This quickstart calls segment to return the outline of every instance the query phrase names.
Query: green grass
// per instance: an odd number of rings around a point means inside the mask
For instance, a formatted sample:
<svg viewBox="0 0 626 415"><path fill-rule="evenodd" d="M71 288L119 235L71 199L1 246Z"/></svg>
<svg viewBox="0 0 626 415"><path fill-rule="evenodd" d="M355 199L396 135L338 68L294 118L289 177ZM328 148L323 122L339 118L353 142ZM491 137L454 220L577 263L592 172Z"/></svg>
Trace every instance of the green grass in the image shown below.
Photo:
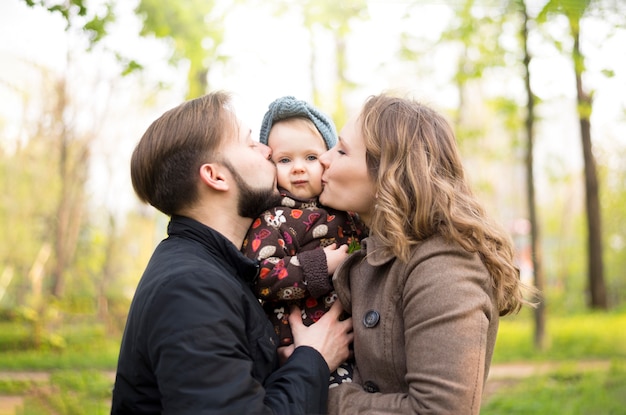
<svg viewBox="0 0 626 415"><path fill-rule="evenodd" d="M49 414L70 415L77 414L104 415L110 413L110 403L113 380L105 371L113 371L116 366L121 335L108 335L100 324L67 324L54 334L54 341L44 343L41 348L35 349L31 340L28 323L20 322L1 322L0 327L0 371L46 371L51 374L48 381L10 380L0 380L0 396L21 395L25 397L23 405L17 410L16 415L45 415Z"/></svg>
<svg viewBox="0 0 626 415"><path fill-rule="evenodd" d="M609 371L602 371L581 373L568 369L562 369L552 374L532 377L524 380L514 386L501 390L493 397L483 404L480 415L555 415L621 415L626 414L626 361L622 360L613 362Z"/></svg>
<svg viewBox="0 0 626 415"><path fill-rule="evenodd" d="M498 363L520 361L558 361L569 360L626 358L626 312L616 313L594 313L566 316L552 316L547 320L546 337L546 349L542 351L536 350L533 345L534 331L534 324L531 313L527 312L518 316L501 318L500 326L493 359L494 364Z"/></svg>
<svg viewBox="0 0 626 415"><path fill-rule="evenodd" d="M49 384L39 388L37 393L32 393L26 397L23 406L17 414L24 415L35 415L54 414L77 415L87 414L94 415L105 415L110 413L110 400L112 385L112 380L105 375L98 371L78 370L80 371L59 371L52 373Z"/></svg>
<svg viewBox="0 0 626 415"><path fill-rule="evenodd" d="M557 361L561 363L555 372L517 381L498 390L483 404L482 415L503 414L550 414L569 415L626 414L626 316L626 312L573 314L568 316L550 316L547 322L547 348L542 352L533 348L533 321L531 312L526 310L519 315L502 319L492 363ZM0 380L0 399L5 395L24 395L26 399L18 415L75 414L108 414L113 380L104 371L111 371L115 369L121 335L108 335L101 325L67 324L54 334L63 341L54 341L38 350L33 349L28 325L17 322L0 322L0 370L7 371L44 370L50 372L50 380L43 383L39 382ZM580 372L567 362L597 359L611 362L610 370Z"/></svg>
<svg viewBox="0 0 626 415"><path fill-rule="evenodd" d="M544 361L561 362L555 372L543 375L538 375L512 382L513 386L503 386L483 404L480 415L531 415L597 415L626 414L626 326L626 312L576 314L568 316L549 316L546 327L546 350L538 351L533 347L534 323L531 312L527 310L518 316L502 318L492 364L510 362L526 362L535 363ZM573 363L581 360L602 360L611 362L610 370L577 371Z"/></svg>
<svg viewBox="0 0 626 415"><path fill-rule="evenodd" d="M28 393L32 388L36 386L35 382L30 381L26 380L0 380L0 395L20 395Z"/></svg>
<svg viewBox="0 0 626 415"><path fill-rule="evenodd" d="M507 362L526 361L562 361L566 360L626 358L626 312L612 313L591 313L567 316L550 316L547 322L547 346L545 351L537 351L533 345L533 335L534 325L531 312L527 310L518 316L502 318L493 359L494 364ZM121 335L110 335L99 325L77 324L67 324L55 334L62 338L62 347L54 347L47 345L37 351L33 348L29 338L29 330L26 324L18 322L0 322L0 370L98 369L103 370L115 370Z"/></svg>
<svg viewBox="0 0 626 415"><path fill-rule="evenodd" d="M0 370L43 370L66 369L90 369L115 370L119 349L120 335L107 335L101 325L73 324L65 326L54 334L55 341L53 345L45 344L40 349L35 349L30 338L30 334L27 324L19 322L1 322L0 327Z"/></svg>

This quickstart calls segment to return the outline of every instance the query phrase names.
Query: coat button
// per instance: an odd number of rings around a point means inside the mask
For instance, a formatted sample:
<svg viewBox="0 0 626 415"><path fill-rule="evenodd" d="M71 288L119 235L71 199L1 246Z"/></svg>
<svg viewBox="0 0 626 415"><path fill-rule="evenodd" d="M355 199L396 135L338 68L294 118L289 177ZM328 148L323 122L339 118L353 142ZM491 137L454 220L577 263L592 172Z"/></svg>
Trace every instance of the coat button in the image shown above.
<svg viewBox="0 0 626 415"><path fill-rule="evenodd" d="M380 316L378 312L374 310L368 310L363 318L363 323L366 328L371 328L375 327L378 323L380 319Z"/></svg>
<svg viewBox="0 0 626 415"><path fill-rule="evenodd" d="M364 391L368 392L369 393L374 393L379 392L379 387L374 382L370 381L366 381L363 386Z"/></svg>

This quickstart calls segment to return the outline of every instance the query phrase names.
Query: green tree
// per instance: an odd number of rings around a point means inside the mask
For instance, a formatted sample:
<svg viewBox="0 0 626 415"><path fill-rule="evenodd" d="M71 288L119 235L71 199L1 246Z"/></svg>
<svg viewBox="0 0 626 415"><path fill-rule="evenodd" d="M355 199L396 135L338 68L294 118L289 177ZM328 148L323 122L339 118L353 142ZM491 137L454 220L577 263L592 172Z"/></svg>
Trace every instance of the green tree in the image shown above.
<svg viewBox="0 0 626 415"><path fill-rule="evenodd" d="M455 13L447 29L441 34L441 41L457 46L458 50L455 75L453 81L457 87L459 102L456 123L457 127L463 128L469 123L463 113L473 105L467 98L472 92L468 88L474 82L480 81L488 68L504 67L504 58L505 54L499 40L503 22L505 18L504 8L493 6L488 6L476 0L464 0L451 6ZM482 131L464 130L462 136L474 136L482 134Z"/></svg>
<svg viewBox="0 0 626 415"><path fill-rule="evenodd" d="M219 53L219 47L223 41L224 32L223 23L225 12L219 12L214 0L186 0L171 2L165 2L158 0L141 0L135 11L143 21L142 36L151 35L170 42L173 50L172 62L176 63L184 59L189 62L187 99L195 98L205 94L209 88L208 81L208 74L212 65L216 62L225 60L227 58Z"/></svg>
<svg viewBox="0 0 626 415"><path fill-rule="evenodd" d="M334 101L336 106L332 113L334 121L339 125L343 125L347 118L347 111L344 99L346 93L352 90L355 86L348 78L347 73L348 68L347 55L347 40L350 33L350 24L355 20L368 20L367 2L363 0L336 1L332 0L319 1L309 0L303 4L303 9L305 25L309 31L312 40L314 37L314 27L318 25L332 34L335 46L336 80L334 91ZM315 105L322 105L318 90L317 88L313 94ZM314 61L311 66L314 67Z"/></svg>
<svg viewBox="0 0 626 415"><path fill-rule="evenodd" d="M568 23L569 34L573 42L569 55L573 64L577 102L577 108L579 120L584 162L585 194L585 202L587 218L587 241L589 304L592 308L607 310L608 306L604 276L603 245L598 176L596 162L592 147L591 128L591 117L593 106L593 92L589 92L583 81L586 69L585 62L585 56L581 48L581 23L585 15L591 10L593 0L550 0L536 18L541 22L545 22L549 16L564 16Z"/></svg>
<svg viewBox="0 0 626 415"><path fill-rule="evenodd" d="M520 33L520 40L523 56L522 60L523 64L524 82L526 94L526 113L524 122L526 139L526 155L525 160L527 201L530 227L531 251L533 270L534 286L542 294L545 290L545 281L543 267L540 232L540 222L537 214L534 170L535 166L534 159L534 154L536 107L537 99L532 89L530 68L532 57L529 47L529 34L532 22L528 14L525 0L514 0L521 16ZM538 303L534 313L535 328L534 335L535 347L541 350L546 348L546 328L545 297Z"/></svg>
<svg viewBox="0 0 626 415"><path fill-rule="evenodd" d="M57 14L61 15L65 22L65 32L79 32L87 41L86 50L90 51L103 40L107 36L110 25L115 22L116 18L115 9L115 0L105 0L96 7L91 4L86 0L20 0L30 7L41 7L53 14ZM141 64L135 60L127 57L117 51L111 51L120 65L121 63L122 68L120 74L126 75L142 69Z"/></svg>
<svg viewBox="0 0 626 415"><path fill-rule="evenodd" d="M32 136L37 129L31 124L24 124L15 136L11 136L8 131L2 131L3 136L8 138L0 148L0 230L3 242L0 246L0 258L3 294L0 298L1 303L14 305L27 303L27 298L30 288L27 278L31 269L35 268L34 263L46 265L49 256L43 254L50 249L52 241L49 230L54 216L54 205L55 195L58 188L58 179L46 174L54 168L47 145L43 137L37 136L27 140L21 140L25 136ZM22 91L23 105L22 113L27 113L33 110L35 99Z"/></svg>
<svg viewBox="0 0 626 415"><path fill-rule="evenodd" d="M600 159L605 161L599 165L600 177L605 186L601 196L601 202L603 217L603 222L606 226L607 231L605 237L606 262L608 294L610 303L616 305L623 305L626 301L626 214L623 209L626 204L626 170L622 162L626 159L626 146L617 144L621 141L615 136L602 150Z"/></svg>
<svg viewBox="0 0 626 415"><path fill-rule="evenodd" d="M534 286L543 291L543 274L541 260L540 227L535 198L534 158L534 132L536 97L532 90L530 80L530 52L528 48L528 39L531 22L527 14L525 2L521 0L488 3L472 0L465 0L449 6L454 13L449 24L442 34L439 42L431 46L421 44L405 35L402 56L415 61L423 60L436 47L440 47L441 42L455 46L457 51L456 71L453 80L457 90L459 103L455 121L460 143L466 150L470 150L472 144L476 144L477 153L487 156L486 147L494 148L493 141L486 145L484 139L496 133L501 144L502 131L498 128L504 128L504 132L510 139L505 145L503 152L513 153L522 149L525 172L525 190L527 211L519 214L528 215L530 246L533 268ZM504 89L494 96L476 97L481 85L494 81L494 75L503 74L509 79L516 79L520 71L526 93L526 110L512 97L512 93ZM535 313L535 345L541 349L545 341L545 314L542 302ZM507 27L520 27L514 35L519 38L519 43L507 50L503 45L512 43L503 42L503 37L507 35ZM478 119L476 107L488 105L494 111ZM525 249L527 235L515 235L515 241L520 240L519 247ZM495 160L503 160L502 154L494 153L488 162L493 165ZM484 170L484 163L479 162L474 170ZM511 163L518 163L518 159L514 157ZM492 182L491 175L487 180ZM508 183L507 188L513 187ZM512 56L516 59L507 59Z"/></svg>
<svg viewBox="0 0 626 415"><path fill-rule="evenodd" d="M42 96L31 97L26 91L22 91L25 118L19 136L12 138L16 146L3 154L2 161L5 173L2 178L4 203L0 217L4 241L1 261L15 272L5 303L19 308L19 314L32 324L32 342L35 347L42 345L46 334L46 327L55 305L50 296L64 277L71 254L65 242L69 237L68 226L73 220L66 216L61 220L57 217L59 208L63 203L62 189L69 190L68 183L63 184L59 168L60 149L59 142L63 129L59 129L54 110L58 104L57 96L58 80L43 68L38 68L43 80L39 90ZM74 145L66 141L66 152L73 153ZM47 115L30 118L26 114L41 112ZM83 209L79 202L73 209ZM59 255L63 255L63 262L59 261Z"/></svg>
<svg viewBox="0 0 626 415"><path fill-rule="evenodd" d="M97 43L105 37L107 33L107 26L115 20L114 8L114 4L113 0L107 0L99 7L97 12L94 12L94 8L88 8L88 0L23 0L29 7L42 7L53 13L57 13L61 15L66 23L66 30L70 30L74 28L81 30L86 34L91 46Z"/></svg>

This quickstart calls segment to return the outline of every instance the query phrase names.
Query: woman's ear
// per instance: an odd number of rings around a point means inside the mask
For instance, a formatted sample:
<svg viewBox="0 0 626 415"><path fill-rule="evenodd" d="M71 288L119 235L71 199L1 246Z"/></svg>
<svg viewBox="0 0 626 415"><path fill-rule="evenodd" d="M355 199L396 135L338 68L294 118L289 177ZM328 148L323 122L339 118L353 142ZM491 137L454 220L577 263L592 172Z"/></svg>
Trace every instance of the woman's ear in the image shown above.
<svg viewBox="0 0 626 415"><path fill-rule="evenodd" d="M228 171L224 167L216 163L208 163L200 166L200 178L203 183L208 186L215 190L220 191L226 191L229 189L228 180L228 176L225 175L225 171Z"/></svg>

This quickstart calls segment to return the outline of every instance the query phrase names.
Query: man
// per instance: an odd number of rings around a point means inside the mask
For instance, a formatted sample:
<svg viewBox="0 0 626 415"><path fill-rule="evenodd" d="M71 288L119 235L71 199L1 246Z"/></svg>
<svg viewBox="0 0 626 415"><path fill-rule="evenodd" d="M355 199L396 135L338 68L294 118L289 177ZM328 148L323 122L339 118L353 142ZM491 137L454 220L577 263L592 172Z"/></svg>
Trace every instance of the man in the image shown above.
<svg viewBox="0 0 626 415"><path fill-rule="evenodd" d="M352 339L350 319L339 322L340 303L314 325L305 328L297 308L290 315L295 349L284 365L278 368L277 337L262 308L250 288L258 274L258 264L241 254L239 249L253 218L277 202L276 175L268 147L253 140L249 129L234 115L228 94L217 92L186 102L164 114L149 127L136 147L131 160L131 177L138 197L171 217L167 237L156 249L139 283L130 309L121 347L112 402L112 414L279 414L322 413L326 411L329 373L348 357L348 345Z"/></svg>

